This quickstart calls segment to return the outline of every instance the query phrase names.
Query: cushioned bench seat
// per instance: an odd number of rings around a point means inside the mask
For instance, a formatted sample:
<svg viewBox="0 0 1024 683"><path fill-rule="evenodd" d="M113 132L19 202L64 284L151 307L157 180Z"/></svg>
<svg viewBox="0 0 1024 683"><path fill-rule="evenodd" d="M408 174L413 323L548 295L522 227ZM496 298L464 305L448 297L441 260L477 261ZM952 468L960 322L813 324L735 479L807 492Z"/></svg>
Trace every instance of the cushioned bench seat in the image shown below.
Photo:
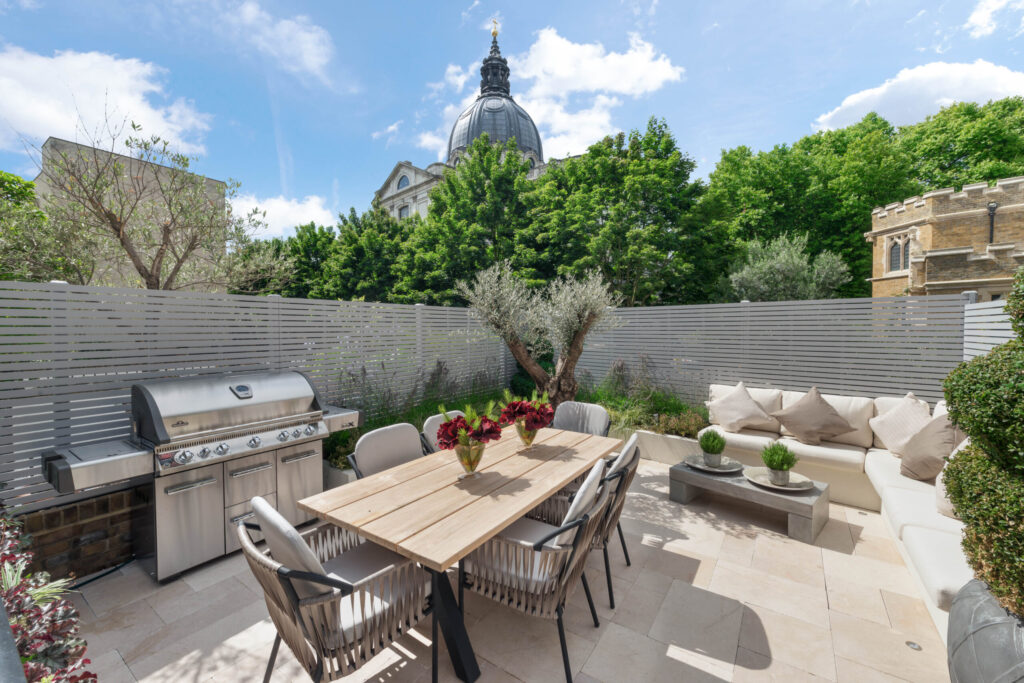
<svg viewBox="0 0 1024 683"><path fill-rule="evenodd" d="M935 495L933 491L914 491L891 486L882 493L882 515L886 518L897 537L902 539L904 530L907 526L917 526L945 532L954 535L958 544L960 535L963 528L963 523L938 512L935 503Z"/></svg>
<svg viewBox="0 0 1024 683"><path fill-rule="evenodd" d="M900 472L900 459L887 450L869 449L866 454L864 468L868 478L881 496L887 488L893 487L911 491L928 492L934 496L934 482L922 481L903 476Z"/></svg>
<svg viewBox="0 0 1024 683"><path fill-rule="evenodd" d="M906 526L904 530L902 539L908 556L930 600L942 610L948 612L954 597L963 586L973 578L973 573L966 560L961 548L959 535L943 531L917 526Z"/></svg>
<svg viewBox="0 0 1024 683"><path fill-rule="evenodd" d="M831 442L823 442L817 445L805 444L791 437L782 437L777 440L786 446L804 463L812 463L852 472L863 473L865 460L866 449L861 447Z"/></svg>

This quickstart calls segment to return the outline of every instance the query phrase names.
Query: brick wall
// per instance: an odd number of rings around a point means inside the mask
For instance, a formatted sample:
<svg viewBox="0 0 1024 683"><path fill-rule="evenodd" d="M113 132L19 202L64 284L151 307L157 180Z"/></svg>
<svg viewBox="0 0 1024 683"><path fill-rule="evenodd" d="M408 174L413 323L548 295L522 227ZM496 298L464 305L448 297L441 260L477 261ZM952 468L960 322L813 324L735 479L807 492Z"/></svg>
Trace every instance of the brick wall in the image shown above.
<svg viewBox="0 0 1024 683"><path fill-rule="evenodd" d="M73 576L81 577L116 565L131 558L132 551L131 538L132 512L142 507L138 489L130 489L75 502L59 507L32 512L19 518L26 532L31 536L30 549L34 555L31 569L48 571L54 578Z"/></svg>

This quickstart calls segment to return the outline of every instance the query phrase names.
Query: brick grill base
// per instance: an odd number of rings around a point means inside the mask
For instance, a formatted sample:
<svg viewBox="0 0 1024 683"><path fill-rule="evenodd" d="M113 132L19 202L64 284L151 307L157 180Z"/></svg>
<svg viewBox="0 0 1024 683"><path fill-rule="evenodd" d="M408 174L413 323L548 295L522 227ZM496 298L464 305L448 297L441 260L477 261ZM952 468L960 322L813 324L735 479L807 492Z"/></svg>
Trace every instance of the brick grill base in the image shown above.
<svg viewBox="0 0 1024 683"><path fill-rule="evenodd" d="M103 495L62 506L28 513L20 518L26 532L31 536L30 549L34 555L31 569L47 571L53 578L80 577L114 566L129 559L132 554L131 526L133 512L143 506L139 493L143 487Z"/></svg>

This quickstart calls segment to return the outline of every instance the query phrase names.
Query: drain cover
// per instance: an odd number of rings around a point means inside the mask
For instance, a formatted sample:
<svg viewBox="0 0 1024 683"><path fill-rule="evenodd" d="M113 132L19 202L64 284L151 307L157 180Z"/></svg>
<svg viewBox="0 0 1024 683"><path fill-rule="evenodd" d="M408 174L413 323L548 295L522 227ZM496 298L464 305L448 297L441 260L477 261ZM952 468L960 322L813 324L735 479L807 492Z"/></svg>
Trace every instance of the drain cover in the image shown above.
<svg viewBox="0 0 1024 683"><path fill-rule="evenodd" d="M906 641L905 644L911 649L917 651L921 651L922 647L917 643L912 641Z"/></svg>

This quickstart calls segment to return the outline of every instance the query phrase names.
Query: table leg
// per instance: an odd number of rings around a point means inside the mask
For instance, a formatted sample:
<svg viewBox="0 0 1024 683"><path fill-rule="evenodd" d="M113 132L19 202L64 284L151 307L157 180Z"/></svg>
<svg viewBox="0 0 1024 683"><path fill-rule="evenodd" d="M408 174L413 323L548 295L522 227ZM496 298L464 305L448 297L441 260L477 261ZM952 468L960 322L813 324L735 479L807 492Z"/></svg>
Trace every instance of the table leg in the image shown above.
<svg viewBox="0 0 1024 683"><path fill-rule="evenodd" d="M436 613L439 625L444 636L454 670L460 680L471 683L480 677L480 669L467 634L462 614L446 574L429 570L431 577L432 605Z"/></svg>
<svg viewBox="0 0 1024 683"><path fill-rule="evenodd" d="M670 500L681 503L688 503L703 493L703 489L688 484L682 481L670 479Z"/></svg>

